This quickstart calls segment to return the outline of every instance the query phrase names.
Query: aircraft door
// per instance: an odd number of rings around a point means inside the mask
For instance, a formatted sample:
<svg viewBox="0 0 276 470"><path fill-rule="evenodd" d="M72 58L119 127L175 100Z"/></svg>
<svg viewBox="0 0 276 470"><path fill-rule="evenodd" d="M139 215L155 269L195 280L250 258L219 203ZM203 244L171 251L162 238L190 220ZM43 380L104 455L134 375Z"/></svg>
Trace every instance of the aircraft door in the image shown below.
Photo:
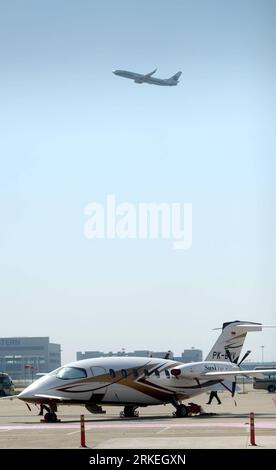
<svg viewBox="0 0 276 470"><path fill-rule="evenodd" d="M106 387L109 382L108 383L108 378L106 369L102 367L98 366L92 366L91 369L92 376L96 378L93 381L93 391L90 400L91 401L95 403L100 403L103 399L106 392Z"/></svg>

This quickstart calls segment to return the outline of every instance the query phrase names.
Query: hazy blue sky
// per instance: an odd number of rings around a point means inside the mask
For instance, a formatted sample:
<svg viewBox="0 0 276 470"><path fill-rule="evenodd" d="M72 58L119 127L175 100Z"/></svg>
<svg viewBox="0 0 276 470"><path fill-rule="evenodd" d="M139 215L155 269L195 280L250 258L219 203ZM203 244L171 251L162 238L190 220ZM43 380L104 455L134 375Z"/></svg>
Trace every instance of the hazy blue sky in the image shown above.
<svg viewBox="0 0 276 470"><path fill-rule="evenodd" d="M1 336L45 335L62 344L64 361L73 360L77 350L170 349L178 353L191 346L202 348L206 355L218 334L210 330L223 322L238 319L276 324L275 124L275 86L276 4L274 0L154 0L80 1L64 0L30 1L0 0L0 156L1 261L0 282ZM119 202L191 202L193 206L193 245L189 251L173 250L169 240L87 240L84 236L84 206L91 201L104 202L107 194L114 194ZM179 70L183 72L178 87L139 85L111 74L117 68L146 73L157 67L160 78L170 77ZM275 342L276 330L251 334L246 346L253 349L251 359L260 359L263 344L265 359L276 359Z"/></svg>

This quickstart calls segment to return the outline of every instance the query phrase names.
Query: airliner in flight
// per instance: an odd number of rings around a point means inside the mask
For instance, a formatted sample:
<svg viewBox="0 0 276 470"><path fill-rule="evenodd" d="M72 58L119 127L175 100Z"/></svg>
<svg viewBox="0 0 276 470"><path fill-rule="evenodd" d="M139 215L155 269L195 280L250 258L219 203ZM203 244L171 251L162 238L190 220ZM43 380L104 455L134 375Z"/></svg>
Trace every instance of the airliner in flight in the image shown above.
<svg viewBox="0 0 276 470"><path fill-rule="evenodd" d="M83 404L87 410L93 413L102 412L102 405L124 406L124 417L131 417L139 415L136 408L170 403L176 408L176 417L185 417L188 413L188 407L181 401L190 399L198 395L223 386L234 397L237 376L261 376L271 370L243 370L239 367L251 351L246 352L240 361L240 355L247 332L256 331L261 331L264 325L257 323L238 321L223 323L222 332L204 361L185 364L174 360L146 357L127 357L127 356L86 359L70 363L44 375L26 388L17 397L27 403L44 405L47 410L45 420L49 422L57 422L57 405L66 405Z"/></svg>
<svg viewBox="0 0 276 470"><path fill-rule="evenodd" d="M123 70L117 70L113 71L113 74L126 78L134 80L134 82L140 84L145 83L157 85L162 86L176 86L179 82L179 78L182 72L180 71L171 77L167 79L162 79L154 77L153 76L157 70L158 69L156 69L151 72L146 74L141 74L129 71Z"/></svg>

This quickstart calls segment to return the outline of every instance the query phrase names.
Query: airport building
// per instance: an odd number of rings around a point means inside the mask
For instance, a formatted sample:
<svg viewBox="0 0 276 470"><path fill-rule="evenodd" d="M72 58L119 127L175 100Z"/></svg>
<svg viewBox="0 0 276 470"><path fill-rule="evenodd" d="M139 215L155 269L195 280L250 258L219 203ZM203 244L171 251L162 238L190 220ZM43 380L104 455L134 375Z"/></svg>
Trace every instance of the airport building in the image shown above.
<svg viewBox="0 0 276 470"><path fill-rule="evenodd" d="M0 372L7 372L14 380L23 379L33 379L36 373L40 373L49 372L61 366L61 348L60 344L50 343L49 337L11 337L9 338L0 338Z"/></svg>
<svg viewBox="0 0 276 470"><path fill-rule="evenodd" d="M121 351L115 352L109 351L111 352L106 353L102 351L93 351L77 352L76 356L77 360L92 358L103 357L119 356L138 357L147 357L166 358L172 360L176 360L180 362L186 363L193 362L198 362L203 360L202 350L192 348L190 349L185 349L181 356L175 358L172 351L162 351L140 350L135 350L131 352L126 352L123 348Z"/></svg>
<svg viewBox="0 0 276 470"><path fill-rule="evenodd" d="M121 351L115 352L109 351L111 352L106 353L102 351L93 351L77 352L76 355L77 360L92 358L103 357L119 356L138 357L147 357L166 358L172 360L176 360L180 362L186 363L193 362L198 362L203 360L203 355L202 350L193 348L189 349L185 349L180 357L174 357L173 351L162 351L140 350L135 350L131 352L126 352L123 348Z"/></svg>
<svg viewBox="0 0 276 470"><path fill-rule="evenodd" d="M173 352L171 351L160 351L140 350L136 350L132 352L126 352L123 348L121 351L115 352L109 351L111 352L105 353L101 351L93 351L77 352L76 355L77 360L102 357L122 356L135 357L152 357L163 358L167 357L169 359L173 359Z"/></svg>
<svg viewBox="0 0 276 470"><path fill-rule="evenodd" d="M193 348L189 349L185 349L181 356L181 362L186 363L195 362L199 362L203 361L203 355L202 350L201 350Z"/></svg>

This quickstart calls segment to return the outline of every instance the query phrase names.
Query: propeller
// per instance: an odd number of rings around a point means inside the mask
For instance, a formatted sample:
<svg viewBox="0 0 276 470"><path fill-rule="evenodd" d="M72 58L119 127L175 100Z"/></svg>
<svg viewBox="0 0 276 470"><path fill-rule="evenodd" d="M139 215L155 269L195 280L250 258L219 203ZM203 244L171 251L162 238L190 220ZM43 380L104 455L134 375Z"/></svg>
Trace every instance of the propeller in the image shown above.
<svg viewBox="0 0 276 470"><path fill-rule="evenodd" d="M248 357L251 352L251 350L247 350L243 357L242 358L238 363L237 360L238 362L238 358L237 358L233 360L232 359L229 349L225 349L225 353L230 362L233 363L238 364L236 365L240 366L244 360Z"/></svg>
<svg viewBox="0 0 276 470"><path fill-rule="evenodd" d="M232 390L229 389L223 382L222 380L221 382L220 382L223 387L230 392L235 404L236 407L237 405L237 404L234 398L234 394L236 389L236 382L233 382L232 385Z"/></svg>
<svg viewBox="0 0 276 470"><path fill-rule="evenodd" d="M251 350L248 350L244 355L242 359L241 359L237 365L240 366L242 363L248 356L251 352Z"/></svg>
<svg viewBox="0 0 276 470"><path fill-rule="evenodd" d="M240 367L240 366L243 362L248 356L251 352L251 350L247 350L246 352L240 361L238 363L238 358L232 360L231 355L229 349L225 349L225 353L230 362L233 363L237 364L238 367ZM232 384L231 396L234 397L236 390L236 379Z"/></svg>

